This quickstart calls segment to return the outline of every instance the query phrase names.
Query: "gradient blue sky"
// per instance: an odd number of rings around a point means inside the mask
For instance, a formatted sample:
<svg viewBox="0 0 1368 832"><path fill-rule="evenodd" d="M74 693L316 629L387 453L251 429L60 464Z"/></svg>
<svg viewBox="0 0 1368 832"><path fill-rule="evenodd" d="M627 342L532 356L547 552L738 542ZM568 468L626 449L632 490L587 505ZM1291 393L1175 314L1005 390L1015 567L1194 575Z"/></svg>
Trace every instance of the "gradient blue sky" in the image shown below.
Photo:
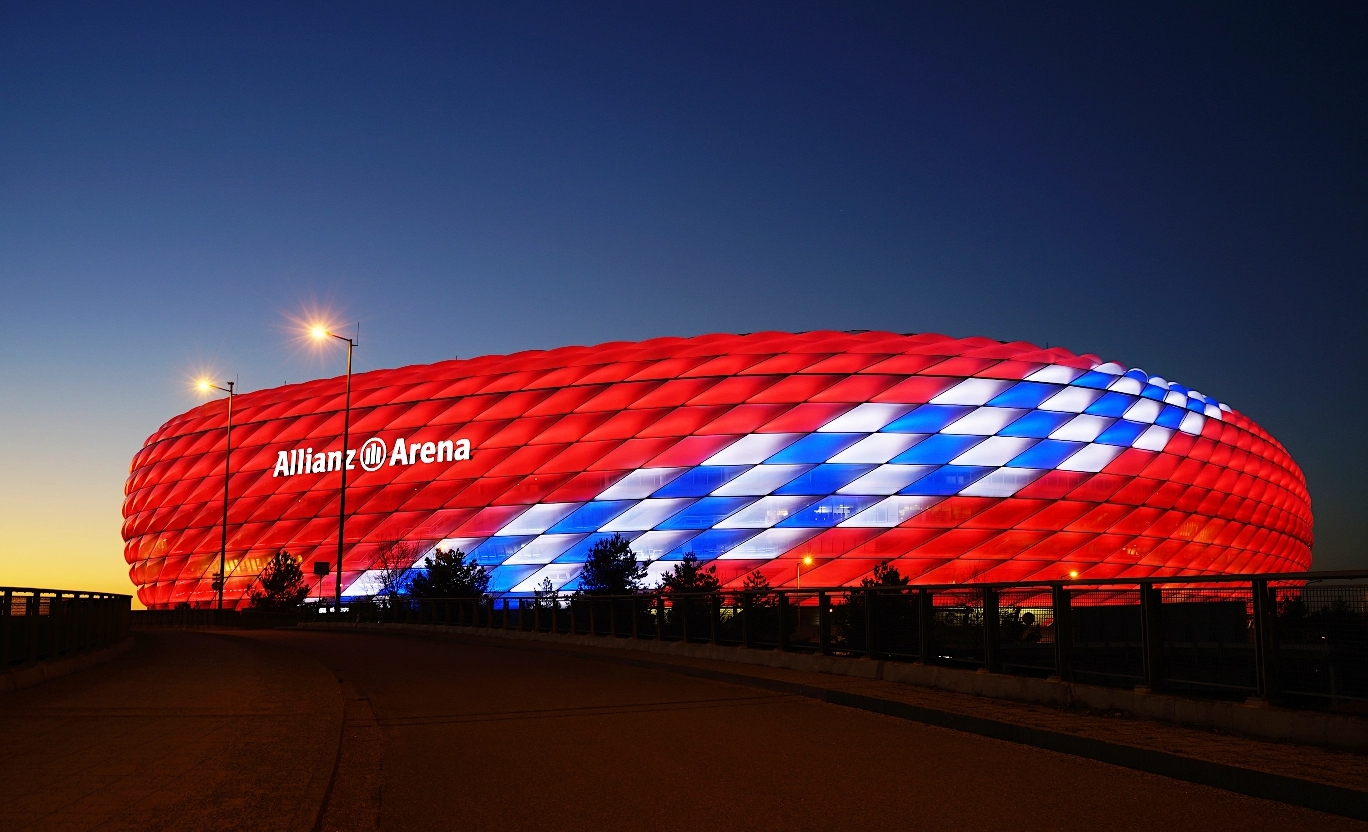
<svg viewBox="0 0 1368 832"><path fill-rule="evenodd" d="M122 486L132 454L165 419L197 403L186 382L201 369L239 378L244 391L341 371L341 353L316 354L297 342L290 319L317 308L362 324L361 369L537 347L717 331L883 328L1046 342L1137 366L1216 396L1251 416L1284 442L1308 475L1317 522L1316 567L1368 567L1365 287L1368 156L1368 18L1360 5L1228 3L1195 10L1155 4L947 4L907 7L778 3L490 4L82 4L4 2L0 18L0 582L129 590L119 533Z"/></svg>

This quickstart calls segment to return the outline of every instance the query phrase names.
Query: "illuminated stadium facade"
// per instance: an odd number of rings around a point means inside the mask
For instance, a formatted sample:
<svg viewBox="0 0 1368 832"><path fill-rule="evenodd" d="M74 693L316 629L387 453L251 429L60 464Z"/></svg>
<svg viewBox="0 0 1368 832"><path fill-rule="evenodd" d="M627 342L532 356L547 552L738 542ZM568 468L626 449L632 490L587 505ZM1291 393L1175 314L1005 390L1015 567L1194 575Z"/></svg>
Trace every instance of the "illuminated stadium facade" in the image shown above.
<svg viewBox="0 0 1368 832"><path fill-rule="evenodd" d="M490 571L492 593L528 593L545 582L573 591L584 556L595 541L618 532L628 538L654 580L691 550L733 587L757 569L776 587L791 586L804 557L803 586L849 586L888 561L919 584L1296 571L1311 566L1312 517L1303 475L1282 446L1252 421L1212 398L1145 372L1058 349L986 339L870 332L765 333L608 343L375 371L354 376L347 460L342 455L343 379L332 378L238 395L234 403L225 596L228 607L243 604L264 563L280 548L302 559L315 596L330 596L334 579L311 575L311 561L336 562L340 468L348 463L343 595L372 594L378 548L389 540L463 549ZM217 400L170 419L133 458L124 504L126 557L141 600L150 607L213 604L222 527L226 403Z"/></svg>

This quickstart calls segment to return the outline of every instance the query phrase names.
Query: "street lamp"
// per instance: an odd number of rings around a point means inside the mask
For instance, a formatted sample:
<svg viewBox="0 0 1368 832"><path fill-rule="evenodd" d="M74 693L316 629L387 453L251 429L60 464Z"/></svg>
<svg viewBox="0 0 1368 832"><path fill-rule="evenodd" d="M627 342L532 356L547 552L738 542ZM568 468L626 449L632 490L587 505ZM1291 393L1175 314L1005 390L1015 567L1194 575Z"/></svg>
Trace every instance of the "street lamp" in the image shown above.
<svg viewBox="0 0 1368 832"><path fill-rule="evenodd" d="M796 578L796 588L801 590L801 570L803 566L811 566L813 563L813 559L811 555L805 555L796 565L796 569L797 573Z"/></svg>
<svg viewBox="0 0 1368 832"><path fill-rule="evenodd" d="M224 586L226 582L226 547L228 523L232 412L235 382L229 380L225 387L214 384L206 379L201 379L197 386L202 393L208 393L212 390L218 390L227 393L227 429L225 445L225 457L222 524L221 533L220 566L217 583L217 608L221 611L223 607Z"/></svg>
<svg viewBox="0 0 1368 832"><path fill-rule="evenodd" d="M330 337L347 343L346 389L344 403L344 428L342 438L341 484L340 488L338 545L334 605L337 612L341 609L341 588L345 533L345 500L347 481L348 440L349 428L351 378L353 350L359 340L335 334L322 325L315 325L310 328L309 335L315 342L322 342Z"/></svg>

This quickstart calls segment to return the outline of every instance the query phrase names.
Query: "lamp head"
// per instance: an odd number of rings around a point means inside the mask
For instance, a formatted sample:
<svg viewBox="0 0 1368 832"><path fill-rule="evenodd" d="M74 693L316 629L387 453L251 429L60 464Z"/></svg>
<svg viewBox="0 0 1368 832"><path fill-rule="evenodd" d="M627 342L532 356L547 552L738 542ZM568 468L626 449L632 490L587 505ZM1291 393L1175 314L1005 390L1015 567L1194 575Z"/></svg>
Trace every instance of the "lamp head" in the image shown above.
<svg viewBox="0 0 1368 832"><path fill-rule="evenodd" d="M319 325L313 325L309 331L310 337L317 341L320 341L328 337L329 333L326 327Z"/></svg>
<svg viewBox="0 0 1368 832"><path fill-rule="evenodd" d="M813 558L809 555L805 555L802 561L804 566L805 565L811 566L813 562Z"/></svg>

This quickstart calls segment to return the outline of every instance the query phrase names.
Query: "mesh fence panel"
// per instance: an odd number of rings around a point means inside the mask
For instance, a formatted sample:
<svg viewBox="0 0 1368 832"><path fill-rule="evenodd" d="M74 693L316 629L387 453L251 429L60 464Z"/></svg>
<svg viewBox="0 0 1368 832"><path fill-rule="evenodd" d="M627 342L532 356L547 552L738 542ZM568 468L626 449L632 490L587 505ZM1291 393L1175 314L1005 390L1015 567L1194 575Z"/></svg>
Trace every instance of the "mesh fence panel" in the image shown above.
<svg viewBox="0 0 1368 832"><path fill-rule="evenodd" d="M1047 676L1056 673L1054 646L1054 612L1052 596L1049 587L1001 590L998 594L999 619L998 636L999 667L1003 672L1036 676Z"/></svg>
<svg viewBox="0 0 1368 832"><path fill-rule="evenodd" d="M772 648L778 646L780 633L779 608L779 597L775 594L765 593L744 594L742 614L751 647Z"/></svg>
<svg viewBox="0 0 1368 832"><path fill-rule="evenodd" d="M821 646L821 638L820 625L822 616L817 592L796 592L788 594L785 615L786 630L785 634L786 648L808 652L818 651Z"/></svg>
<svg viewBox="0 0 1368 832"><path fill-rule="evenodd" d="M1074 679L1079 682L1111 686L1131 687L1144 681L1144 669L1141 640L1142 628L1139 587L1108 587L1098 589L1088 588L1070 589L1073 631L1072 666Z"/></svg>
<svg viewBox="0 0 1368 832"><path fill-rule="evenodd" d="M746 638L744 608L742 596L736 593L724 593L719 597L718 628L718 643L731 646L744 645Z"/></svg>
<svg viewBox="0 0 1368 832"><path fill-rule="evenodd" d="M964 666L982 666L984 660L983 593L981 589L950 589L936 591L933 595L933 626L931 636L931 655L927 658L937 663Z"/></svg>
<svg viewBox="0 0 1368 832"><path fill-rule="evenodd" d="M1162 677L1165 687L1176 690L1201 690L1243 697L1257 692L1257 671L1252 596L1249 584L1224 586L1218 584L1166 588L1161 590L1162 600L1160 623L1162 642Z"/></svg>
<svg viewBox="0 0 1368 832"><path fill-rule="evenodd" d="M919 657L920 628L918 624L920 593L913 589L899 588L895 589L877 589L868 593L863 602L870 604L870 620L874 635L873 650L876 656L909 660Z"/></svg>
<svg viewBox="0 0 1368 832"><path fill-rule="evenodd" d="M1277 586L1272 589L1276 621L1274 628L1278 654L1276 660L1281 694L1295 698L1314 698L1335 705L1342 701L1368 702L1368 586L1312 584L1305 586Z"/></svg>

